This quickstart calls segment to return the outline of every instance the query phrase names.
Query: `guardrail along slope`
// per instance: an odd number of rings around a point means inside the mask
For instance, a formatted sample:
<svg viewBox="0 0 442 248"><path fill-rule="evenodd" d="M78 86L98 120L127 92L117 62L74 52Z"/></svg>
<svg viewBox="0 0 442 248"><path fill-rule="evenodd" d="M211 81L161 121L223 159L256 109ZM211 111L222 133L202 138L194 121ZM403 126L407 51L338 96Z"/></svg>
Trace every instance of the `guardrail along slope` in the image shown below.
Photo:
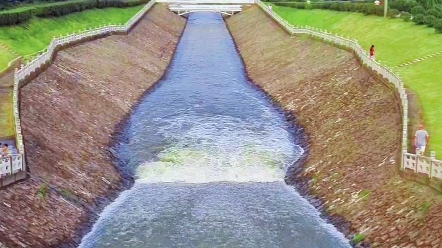
<svg viewBox="0 0 442 248"><path fill-rule="evenodd" d="M368 242L384 247L430 244L437 245L442 234L434 229L434 225L442 220L439 214L442 209L442 200L429 189L420 187L414 183L406 181L397 176L396 164L401 158L398 145L403 139L401 125L403 123L402 110L397 106L403 102L394 97L395 88L389 87L380 82L361 66L352 53L310 38L306 35L289 35L270 17L255 6L228 19L227 23L245 63L249 75L254 81L283 106L294 113L300 123L310 135L310 154L301 172L288 179L288 183L298 183L301 193L308 194L303 189L307 189L323 203L312 203L325 210L344 233L364 233ZM337 216L343 216L351 225L343 224ZM422 230L422 235L412 236L417 230Z"/></svg>
<svg viewBox="0 0 442 248"><path fill-rule="evenodd" d="M163 6L155 5L149 12L128 35L116 35L91 41L60 51L49 67L21 89L20 96L21 122L26 148L26 154L31 174L29 180L0 191L0 199L6 204L0 204L0 221L8 228L0 228L0 234L6 245L14 247L22 243L32 247L59 247L57 244L79 238L77 231L86 221L90 220L90 211L99 212L102 204L114 197L114 193L123 189L122 180L115 166L114 160L108 149L117 124L130 113L137 100L151 87L155 84L166 70L185 24L185 19L170 12Z"/></svg>
<svg viewBox="0 0 442 248"><path fill-rule="evenodd" d="M95 28L90 28L76 34L75 33L59 38L54 37L46 50L29 63L25 65L21 65L20 69L15 69L13 87L12 98L15 132L15 144L19 153L8 159L3 159L0 164L0 187L13 183L26 177L26 170L27 172L23 141L20 121L19 106L19 90L29 79L37 74L49 65L54 57L57 51L62 48L77 43L115 33L126 33L130 31L139 20L155 3L155 0L153 0L147 4L124 25L116 24Z"/></svg>
<svg viewBox="0 0 442 248"><path fill-rule="evenodd" d="M408 97L404 87L404 83L398 76L393 73L391 69L370 58L367 50L363 49L357 41L335 35L324 30L320 30L316 28L306 27L297 27L292 25L275 13L268 7L258 0L257 5L291 35L299 34L303 34L329 42L335 45L341 46L354 52L362 64L376 73L395 87L397 93L401 100L402 114L402 140L401 144L402 150L400 161L401 174L405 177L425 184L437 190L442 192L442 160L437 160L434 152L431 152L431 157L417 156L407 151L408 143L408 104ZM430 181L427 180L429 177Z"/></svg>

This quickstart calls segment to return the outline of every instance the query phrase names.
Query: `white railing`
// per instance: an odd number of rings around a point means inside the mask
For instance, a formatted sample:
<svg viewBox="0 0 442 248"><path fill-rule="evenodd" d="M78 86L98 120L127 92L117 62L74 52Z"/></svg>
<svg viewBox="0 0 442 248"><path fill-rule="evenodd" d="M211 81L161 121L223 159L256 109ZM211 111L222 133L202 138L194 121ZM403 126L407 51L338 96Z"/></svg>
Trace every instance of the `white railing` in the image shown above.
<svg viewBox="0 0 442 248"><path fill-rule="evenodd" d="M361 61L364 64L394 85L398 93L401 100L403 115L402 124L403 128L402 133L402 155L407 154L408 119L408 104L407 95L405 90L403 81L388 68L382 65L378 62L372 59L368 54L365 49L363 49L357 40L353 40L329 33L329 32L306 26L304 27L296 27L289 23L278 15L267 6L260 1L256 0L256 2L262 10L270 16L283 27L286 31L292 35L295 34L304 34L330 42L336 45L344 47L353 51ZM405 169L405 164L402 160L402 168Z"/></svg>
<svg viewBox="0 0 442 248"><path fill-rule="evenodd" d="M442 161L438 160L436 160L434 154L430 157L421 156L414 154L408 153L404 153L403 156L403 167L404 169L408 169L413 171L416 173L425 174L430 178L435 178L442 179Z"/></svg>
<svg viewBox="0 0 442 248"><path fill-rule="evenodd" d="M20 153L16 155L12 155L0 158L0 178L6 177L21 171L25 170L25 168L23 165L23 157Z"/></svg>
<svg viewBox="0 0 442 248"><path fill-rule="evenodd" d="M178 15L183 15L194 12L216 12L229 15L233 15L235 12L239 12L242 11L242 5L215 5L187 4L170 4L169 6L169 10L178 13Z"/></svg>
<svg viewBox="0 0 442 248"><path fill-rule="evenodd" d="M242 9L242 5L196 5L198 4L191 5L187 4L183 5L181 4L177 4L179 5L169 5L169 9L172 11L179 11L177 10L184 11L200 10L205 11L215 11L219 10L224 11L241 11Z"/></svg>
<svg viewBox="0 0 442 248"><path fill-rule="evenodd" d="M155 4L156 0L152 0L147 4L136 14L128 21L124 25L110 24L109 25L92 29L92 28L82 31L77 34L73 33L58 38L54 37L45 51L43 52L32 61L25 65L21 65L21 68L15 70L14 78L13 99L13 106L15 123L16 139L16 145L19 155L13 155L10 160L4 159L0 163L0 168L1 172L10 173L6 175L17 173L19 165L21 170L25 170L26 166L24 158L24 145L20 122L19 109L19 89L29 77L33 73L43 66L49 63L53 57L56 51L59 47L68 45L79 41L117 32L128 32L140 18L144 16L147 11Z"/></svg>
<svg viewBox="0 0 442 248"><path fill-rule="evenodd" d="M157 0L156 2L160 3L164 3L189 4L254 4L255 2L255 0Z"/></svg>

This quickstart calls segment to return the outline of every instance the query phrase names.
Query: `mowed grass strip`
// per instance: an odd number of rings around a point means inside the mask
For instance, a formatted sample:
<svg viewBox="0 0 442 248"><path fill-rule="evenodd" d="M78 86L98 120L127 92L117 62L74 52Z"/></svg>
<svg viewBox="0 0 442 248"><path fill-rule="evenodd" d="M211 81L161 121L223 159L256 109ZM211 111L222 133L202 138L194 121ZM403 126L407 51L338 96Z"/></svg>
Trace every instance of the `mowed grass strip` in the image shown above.
<svg viewBox="0 0 442 248"><path fill-rule="evenodd" d="M437 158L442 160L442 78L442 56L437 56L412 65L396 69L395 71L399 73L405 82L407 88L411 89L419 98L421 106L423 110L423 116L426 127L430 134L431 138L429 146L430 150L436 151Z"/></svg>
<svg viewBox="0 0 442 248"><path fill-rule="evenodd" d="M15 133L13 115L12 93L12 90L2 89L0 87L0 138L9 137L14 135Z"/></svg>
<svg viewBox="0 0 442 248"><path fill-rule="evenodd" d="M4 70L2 69L5 69L8 64L8 63L17 57L17 56L13 54L5 48L0 46L0 72ZM6 66L2 66L5 65L7 65Z"/></svg>
<svg viewBox="0 0 442 248"><path fill-rule="evenodd" d="M434 53L442 50L442 34L436 34L434 29L421 25L416 25L412 22L405 22L401 19L390 19L374 16L365 16L359 13L340 12L325 10L303 10L287 7L273 6L273 10L286 20L295 25L306 25L322 29L357 40L368 52L370 45L374 44L377 52L376 59L390 68ZM436 151L437 157L442 159L442 54L411 65L393 69L403 80L407 88L411 89L418 97L423 111L425 125L431 136L430 149Z"/></svg>
<svg viewBox="0 0 442 248"><path fill-rule="evenodd" d="M144 6L140 6L125 8L116 8L94 9L76 13L70 14L66 16L55 18L33 18L28 22L16 26L4 27L0 27L0 43L7 45L15 52L23 56L33 54L46 48L54 36L57 37L81 30L91 27L96 27L100 25L106 25L110 23L119 23L124 24ZM9 58L4 59L0 58L0 71L6 67L10 60ZM7 55L0 50L0 57Z"/></svg>

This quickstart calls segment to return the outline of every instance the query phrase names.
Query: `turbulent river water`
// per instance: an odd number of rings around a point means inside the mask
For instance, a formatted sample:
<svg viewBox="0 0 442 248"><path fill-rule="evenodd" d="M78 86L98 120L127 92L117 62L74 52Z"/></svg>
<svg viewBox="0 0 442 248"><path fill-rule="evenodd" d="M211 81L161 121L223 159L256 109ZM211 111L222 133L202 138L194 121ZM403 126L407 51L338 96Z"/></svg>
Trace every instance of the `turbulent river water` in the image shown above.
<svg viewBox="0 0 442 248"><path fill-rule="evenodd" d="M169 71L158 87L145 97L133 112L123 136L125 141L115 146L120 160L136 178L135 186L123 193L105 209L90 233L83 238L80 248L102 247L129 248L160 247L207 247L269 247L329 248L350 247L348 240L331 225L324 222L314 208L292 188L285 185L283 180L286 168L294 163L304 151L296 143L296 138L281 112L273 106L268 99L247 80L242 62L221 16L214 13L194 13L189 16L188 24L176 52Z"/></svg>

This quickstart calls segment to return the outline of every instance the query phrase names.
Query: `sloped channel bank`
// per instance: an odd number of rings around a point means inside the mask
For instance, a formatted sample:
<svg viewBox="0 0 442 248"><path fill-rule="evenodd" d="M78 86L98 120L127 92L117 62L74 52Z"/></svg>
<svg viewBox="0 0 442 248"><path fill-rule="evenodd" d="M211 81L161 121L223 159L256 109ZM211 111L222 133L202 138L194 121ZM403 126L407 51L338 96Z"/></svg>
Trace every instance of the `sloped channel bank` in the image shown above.
<svg viewBox="0 0 442 248"><path fill-rule="evenodd" d="M399 161L400 115L398 103L392 90L374 78L358 63L353 54L324 43L301 36L291 37L257 7L252 7L226 20L227 24L243 59L249 76L257 86L261 88L289 112L293 113L309 137L309 153L299 169L294 165L294 170L286 180L290 184L295 185L301 193L311 199L314 205L324 211L332 222L345 234L363 233L358 237L365 237L366 243L374 247L412 246L425 247L439 247L442 233L437 221L441 207L440 200L429 190L403 180L396 175L396 166Z"/></svg>
<svg viewBox="0 0 442 248"><path fill-rule="evenodd" d="M123 175L117 170L112 154L108 149L117 131L116 128L130 113L136 103L162 76L168 66L185 25L185 19L170 12L163 6L156 4L128 35L117 35L89 42L61 51L50 67L21 90L21 117L28 162L31 175L29 180L12 186L0 192L0 242L10 247L76 247L83 233L81 229L96 218L104 205L114 199L117 193L131 185L132 179L125 180Z"/></svg>

